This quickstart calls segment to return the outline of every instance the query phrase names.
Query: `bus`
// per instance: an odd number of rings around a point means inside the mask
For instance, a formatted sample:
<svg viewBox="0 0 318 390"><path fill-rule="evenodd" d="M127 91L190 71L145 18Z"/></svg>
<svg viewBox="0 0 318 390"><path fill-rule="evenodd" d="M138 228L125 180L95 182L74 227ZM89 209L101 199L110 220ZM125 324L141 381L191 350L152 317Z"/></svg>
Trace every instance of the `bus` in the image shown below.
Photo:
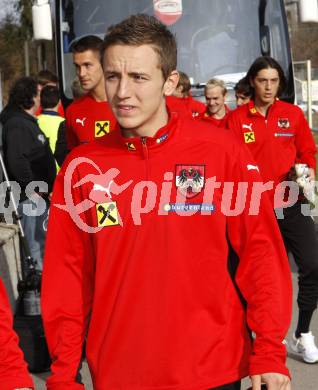
<svg viewBox="0 0 318 390"><path fill-rule="evenodd" d="M86 35L93 34L103 38L107 28L132 14L143 13L153 15L169 27L176 37L178 45L178 69L186 73L190 77L193 96L200 100L204 100L204 85L211 78L215 77L224 80L229 90L233 90L235 83L244 76L252 62L261 55L269 55L278 60L284 70L288 82L283 99L290 102L294 102L294 89L292 62L284 0L123 0L54 0L52 12L54 19L57 59L57 68L60 81L63 100L66 105L72 98L71 85L75 75L70 46L75 40ZM47 24L42 20L42 25Z"/></svg>

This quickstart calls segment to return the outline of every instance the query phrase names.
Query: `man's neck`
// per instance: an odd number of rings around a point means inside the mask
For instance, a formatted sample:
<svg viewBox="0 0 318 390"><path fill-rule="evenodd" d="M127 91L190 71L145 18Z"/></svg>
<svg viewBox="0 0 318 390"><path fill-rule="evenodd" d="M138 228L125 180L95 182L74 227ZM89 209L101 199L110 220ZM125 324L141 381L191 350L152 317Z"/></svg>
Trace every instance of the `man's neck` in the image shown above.
<svg viewBox="0 0 318 390"><path fill-rule="evenodd" d="M256 98L255 99L254 104L257 111L261 114L266 117L269 109L272 104L275 102L273 101L272 101L268 103L267 102L265 103Z"/></svg>
<svg viewBox="0 0 318 390"><path fill-rule="evenodd" d="M58 111L58 106L57 106L53 108L43 108L42 106L42 111L50 112L54 112L57 113Z"/></svg>
<svg viewBox="0 0 318 390"><path fill-rule="evenodd" d="M101 84L97 86L92 90L88 93L98 102L108 101L107 100L105 89L103 84Z"/></svg>
<svg viewBox="0 0 318 390"><path fill-rule="evenodd" d="M23 109L23 111L30 115L34 117L36 117L36 115L35 115L37 110L34 109L34 106L29 109Z"/></svg>
<svg viewBox="0 0 318 390"><path fill-rule="evenodd" d="M158 130L167 125L167 124L169 120L169 116L167 111L165 105L160 108L161 112L159 116L156 118L160 118L158 120L154 120L151 124L152 125L146 124L145 127L141 126L137 128L133 129L129 129L121 128L122 135L126 138L145 137L154 137Z"/></svg>

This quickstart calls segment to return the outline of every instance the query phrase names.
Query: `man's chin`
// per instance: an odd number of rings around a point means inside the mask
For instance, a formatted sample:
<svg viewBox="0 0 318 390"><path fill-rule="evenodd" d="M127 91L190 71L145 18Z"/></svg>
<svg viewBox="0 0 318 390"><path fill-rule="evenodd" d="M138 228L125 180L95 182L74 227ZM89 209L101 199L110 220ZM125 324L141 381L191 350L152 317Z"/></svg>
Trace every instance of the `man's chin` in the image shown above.
<svg viewBox="0 0 318 390"><path fill-rule="evenodd" d="M117 117L117 120L119 125L121 129L126 130L133 130L139 127L140 123L131 119L119 117Z"/></svg>

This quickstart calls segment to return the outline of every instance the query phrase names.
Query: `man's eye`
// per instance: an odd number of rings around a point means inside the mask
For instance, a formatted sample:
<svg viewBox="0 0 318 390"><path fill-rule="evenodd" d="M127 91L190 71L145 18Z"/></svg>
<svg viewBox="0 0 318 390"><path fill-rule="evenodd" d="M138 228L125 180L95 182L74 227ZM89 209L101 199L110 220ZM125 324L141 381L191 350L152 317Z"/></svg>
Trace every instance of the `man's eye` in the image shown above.
<svg viewBox="0 0 318 390"><path fill-rule="evenodd" d="M135 75L134 78L136 81L143 81L147 79L145 76L141 75Z"/></svg>
<svg viewBox="0 0 318 390"><path fill-rule="evenodd" d="M117 77L113 74L110 74L106 76L106 80L110 81L115 79Z"/></svg>

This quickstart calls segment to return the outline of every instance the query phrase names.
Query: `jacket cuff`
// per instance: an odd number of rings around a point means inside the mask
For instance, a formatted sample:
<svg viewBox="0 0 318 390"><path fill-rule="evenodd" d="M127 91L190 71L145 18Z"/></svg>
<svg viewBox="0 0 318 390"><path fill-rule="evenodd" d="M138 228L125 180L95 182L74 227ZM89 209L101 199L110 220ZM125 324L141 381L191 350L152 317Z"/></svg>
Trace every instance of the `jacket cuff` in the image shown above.
<svg viewBox="0 0 318 390"><path fill-rule="evenodd" d="M282 362L281 358L276 358L272 356L263 357L253 355L250 360L249 371L249 376L255 375L259 375L267 373L277 373L285 375L291 378L290 373L284 362Z"/></svg>

